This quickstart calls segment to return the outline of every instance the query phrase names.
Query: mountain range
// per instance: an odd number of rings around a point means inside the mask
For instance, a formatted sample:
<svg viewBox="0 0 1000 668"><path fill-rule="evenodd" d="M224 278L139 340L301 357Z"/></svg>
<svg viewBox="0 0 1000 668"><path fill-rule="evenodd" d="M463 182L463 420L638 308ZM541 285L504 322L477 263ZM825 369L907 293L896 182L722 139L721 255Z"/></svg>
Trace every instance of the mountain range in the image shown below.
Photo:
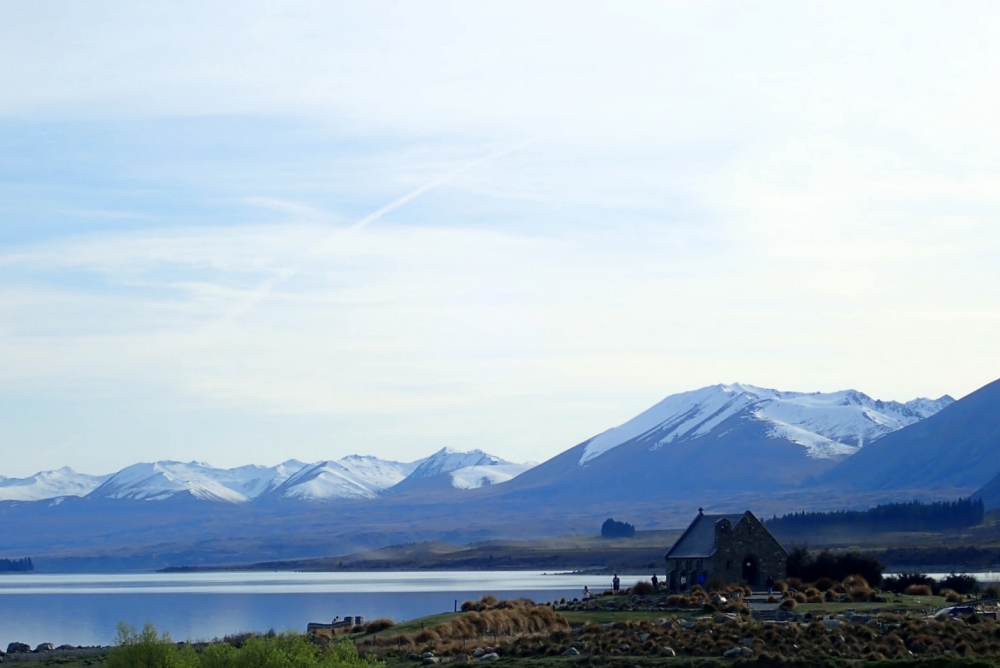
<svg viewBox="0 0 1000 668"><path fill-rule="evenodd" d="M670 396L630 420L582 442L540 464L515 464L478 450L463 452L445 449L409 464L360 455L307 464L293 459L273 467L252 466L221 470L202 463L159 462L136 464L108 476L87 476L64 468L23 479L0 479L0 512L9 536L0 556L38 555L81 560L100 553L129 554L129 565L169 565L331 555L419 540L461 542L592 530L609 516L628 519L641 528L673 528L683 523L695 507L706 506L718 511L787 512L789 508L832 509L859 507L874 502L977 494L1000 507L1000 385L999 380L957 401L948 396L906 402L882 401L853 390L829 393L788 392L742 384L715 385ZM56 539L34 531L44 525Z"/></svg>
<svg viewBox="0 0 1000 668"><path fill-rule="evenodd" d="M324 461L307 464L293 459L271 467L250 465L229 469L214 468L207 463L164 461L131 465L113 474L95 476L76 472L68 467L36 474L25 479L0 478L0 501L40 501L68 497L111 500L160 501L185 498L194 500L233 503L282 499L309 501L340 499L374 499L398 486L468 489L503 482L530 468L533 464L515 464L478 450L463 453L445 447L428 457L408 464L369 456L351 455L336 461Z"/></svg>

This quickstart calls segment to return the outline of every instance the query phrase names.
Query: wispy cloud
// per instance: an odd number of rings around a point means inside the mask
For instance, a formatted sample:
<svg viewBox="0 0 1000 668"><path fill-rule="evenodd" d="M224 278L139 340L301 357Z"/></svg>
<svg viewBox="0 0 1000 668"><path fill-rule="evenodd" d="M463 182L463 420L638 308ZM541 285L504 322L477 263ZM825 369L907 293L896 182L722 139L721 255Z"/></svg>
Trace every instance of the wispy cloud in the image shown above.
<svg viewBox="0 0 1000 668"><path fill-rule="evenodd" d="M88 443L108 461L128 462L134 442L153 438L143 424L158 424L154 456L202 456L224 465L284 447L284 455L316 459L360 450L407 458L443 444L484 447L516 460L554 453L630 416L669 392L733 379L799 390L861 389L888 399L969 391L996 376L995 323L1000 292L1000 169L996 164L1000 21L991 4L810 4L662 3L615 5L306 3L291 13L271 4L57 4L11 4L0 28L0 139L0 186L5 194L0 237L0 393L19 419L0 421L0 440L41 445ZM52 416L97 415L66 426Z"/></svg>

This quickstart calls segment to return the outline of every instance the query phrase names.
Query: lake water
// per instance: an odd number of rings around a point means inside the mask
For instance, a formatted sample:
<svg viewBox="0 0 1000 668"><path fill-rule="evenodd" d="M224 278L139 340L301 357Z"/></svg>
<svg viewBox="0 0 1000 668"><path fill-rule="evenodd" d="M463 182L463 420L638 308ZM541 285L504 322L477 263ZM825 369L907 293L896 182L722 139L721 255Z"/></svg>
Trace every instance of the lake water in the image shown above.
<svg viewBox="0 0 1000 668"><path fill-rule="evenodd" d="M457 604L489 594L502 598L524 597L540 602L580 596L585 585L596 591L611 588L608 575L556 575L520 572L403 572L347 573L247 572L236 573L71 575L9 574L0 575L0 650L14 641L36 645L42 642L78 645L105 645L113 642L119 621L140 627L149 620L161 631L168 631L175 640L209 639L243 631L291 630L304 631L308 622L329 622L336 616L363 616L367 621L386 616L399 622L430 614L452 611ZM633 578L625 577L622 584L632 584Z"/></svg>

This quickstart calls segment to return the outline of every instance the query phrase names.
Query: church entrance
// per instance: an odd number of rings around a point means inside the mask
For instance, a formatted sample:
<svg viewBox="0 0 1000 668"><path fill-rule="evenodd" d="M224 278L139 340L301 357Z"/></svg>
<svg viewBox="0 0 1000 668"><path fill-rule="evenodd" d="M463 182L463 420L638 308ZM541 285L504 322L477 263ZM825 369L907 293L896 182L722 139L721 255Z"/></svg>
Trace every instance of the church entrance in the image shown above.
<svg viewBox="0 0 1000 668"><path fill-rule="evenodd" d="M747 555L743 560L742 569L742 578L751 586L758 586L759 582L758 563L755 557Z"/></svg>

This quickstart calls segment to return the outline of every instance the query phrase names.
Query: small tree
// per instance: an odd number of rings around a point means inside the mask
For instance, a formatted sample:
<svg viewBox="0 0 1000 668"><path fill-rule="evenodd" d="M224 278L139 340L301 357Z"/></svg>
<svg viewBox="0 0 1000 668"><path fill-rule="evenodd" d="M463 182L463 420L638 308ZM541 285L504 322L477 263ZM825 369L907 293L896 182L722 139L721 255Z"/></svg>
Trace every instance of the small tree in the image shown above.
<svg viewBox="0 0 1000 668"><path fill-rule="evenodd" d="M121 621L118 627L118 634L115 646L109 653L105 663L105 668L197 668L200 662L193 649L188 646L183 650L178 650L168 634L159 635L152 623L147 622L141 632Z"/></svg>
<svg viewBox="0 0 1000 668"><path fill-rule="evenodd" d="M602 537L607 538L630 538L634 537L636 531L634 525L624 522L620 522L609 517L603 524L601 530Z"/></svg>

